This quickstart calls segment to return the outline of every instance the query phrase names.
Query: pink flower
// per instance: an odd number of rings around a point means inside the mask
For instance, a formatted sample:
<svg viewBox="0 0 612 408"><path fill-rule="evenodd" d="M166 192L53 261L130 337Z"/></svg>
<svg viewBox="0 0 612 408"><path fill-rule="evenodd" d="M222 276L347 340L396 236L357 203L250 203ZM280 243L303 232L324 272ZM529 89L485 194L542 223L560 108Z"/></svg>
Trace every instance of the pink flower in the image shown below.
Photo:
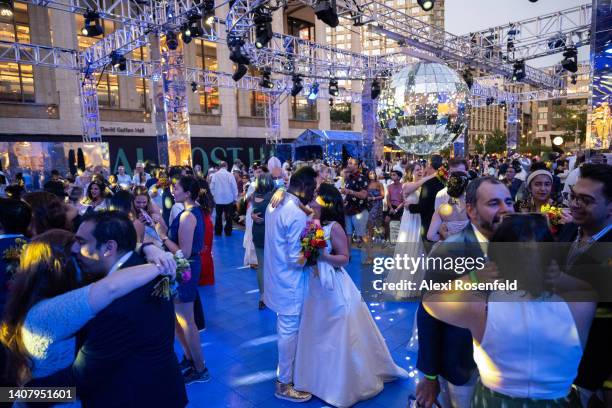
<svg viewBox="0 0 612 408"><path fill-rule="evenodd" d="M182 274L182 282L185 283L190 281L191 279L191 270L192 269L188 268L184 270Z"/></svg>

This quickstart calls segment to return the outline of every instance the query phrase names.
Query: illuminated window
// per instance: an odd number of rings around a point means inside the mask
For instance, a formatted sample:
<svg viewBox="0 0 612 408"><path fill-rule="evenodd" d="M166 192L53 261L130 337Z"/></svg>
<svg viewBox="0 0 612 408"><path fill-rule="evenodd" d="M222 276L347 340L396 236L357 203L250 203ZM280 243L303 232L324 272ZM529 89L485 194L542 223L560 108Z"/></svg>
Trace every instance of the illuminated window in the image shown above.
<svg viewBox="0 0 612 408"><path fill-rule="evenodd" d="M315 41L315 28L314 24L301 20L290 17L287 20L289 27L289 35L297 37L303 40L311 41Z"/></svg>
<svg viewBox="0 0 612 408"><path fill-rule="evenodd" d="M196 47L197 67L201 69L214 71L218 71L217 53L216 44L214 43L198 39L195 40ZM219 91L218 87L211 87L207 86L205 89L198 88L200 111L207 114L220 114L220 106Z"/></svg>
<svg viewBox="0 0 612 408"><path fill-rule="evenodd" d="M10 62L0 62L0 100L15 102L35 102L33 69L32 65L12 63ZM29 27L28 8L26 4L14 2L14 15L10 17L0 17L0 40L13 42L30 43Z"/></svg>
<svg viewBox="0 0 612 408"><path fill-rule="evenodd" d="M119 88L117 75L104 73L97 73L93 75L98 84L97 90L98 96L98 102L99 106L110 107L119 107ZM100 41L101 37L88 37L81 34L81 29L84 25L84 17L81 15L75 15L76 21L78 46L81 51ZM112 21L102 20L105 35L114 31L114 25Z"/></svg>
<svg viewBox="0 0 612 408"><path fill-rule="evenodd" d="M296 120L316 120L316 103L311 103L303 96L297 96L295 97L291 97L291 106L292 118ZM305 21L293 18L288 18L289 32L290 35L298 37L301 39L315 42L315 28L313 24ZM344 35L337 35L337 41L344 40ZM341 49L345 48L345 44L338 44L337 47Z"/></svg>

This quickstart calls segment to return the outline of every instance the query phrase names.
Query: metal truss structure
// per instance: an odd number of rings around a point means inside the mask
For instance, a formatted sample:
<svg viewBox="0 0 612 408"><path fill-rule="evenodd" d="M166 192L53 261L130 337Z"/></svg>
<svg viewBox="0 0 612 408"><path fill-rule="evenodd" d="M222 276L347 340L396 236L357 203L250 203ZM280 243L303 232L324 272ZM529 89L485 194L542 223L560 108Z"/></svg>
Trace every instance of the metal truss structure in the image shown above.
<svg viewBox="0 0 612 408"><path fill-rule="evenodd" d="M588 3L568 9L500 26L490 28L477 32L473 32L460 38L471 41L482 47L507 56L507 60L529 60L561 52L568 46L581 46L590 44L592 5Z"/></svg>
<svg viewBox="0 0 612 408"><path fill-rule="evenodd" d="M368 80L387 76L404 65L408 56L437 60L457 67L468 66L505 78L512 76L512 59L529 59L558 52L566 45L582 46L589 38L589 4L464 36L456 36L384 4L384 0L337 0L337 9L340 17L369 27L373 31L394 39L408 51L393 55L370 56L304 40L284 34L275 33L267 46L261 49L254 47L255 33L253 13L256 8L264 6L277 11L283 4L281 0L236 0L231 2L228 14L224 21L217 19L211 28L199 21L206 40L219 43L241 41L243 50L255 67L268 69L281 76L274 79L274 89L261 89L258 78L245 76L235 83L230 74L183 67L185 80L208 86L227 87L266 92L270 95L266 117L268 142L280 141L279 101L291 88L290 78L294 73L303 76L305 93L314 82L331 79ZM170 30L176 33L202 6L201 0L24 0L28 3L71 13L97 12L101 18L119 22L121 27L83 51L0 41L0 60L50 67L70 69L80 72L84 140L99 140L96 88L92 86L93 73L103 69L116 74L141 77L159 81L163 78L164 66L158 61L127 60L127 70L119 72L109 65L112 52L124 55L138 48L148 45L152 35L161 36ZM526 66L524 82L542 90L519 94L503 91L504 85L489 86L476 82L472 90L474 106L479 106L487 101L515 103L561 96L564 84L561 76ZM363 102L361 93L342 90L339 100L356 103ZM327 87L321 87L317 98L329 98ZM502 51L511 38L513 47L511 55ZM298 0L312 7L319 0ZM553 38L560 40L551 45L549 40ZM225 25L224 35L221 25Z"/></svg>

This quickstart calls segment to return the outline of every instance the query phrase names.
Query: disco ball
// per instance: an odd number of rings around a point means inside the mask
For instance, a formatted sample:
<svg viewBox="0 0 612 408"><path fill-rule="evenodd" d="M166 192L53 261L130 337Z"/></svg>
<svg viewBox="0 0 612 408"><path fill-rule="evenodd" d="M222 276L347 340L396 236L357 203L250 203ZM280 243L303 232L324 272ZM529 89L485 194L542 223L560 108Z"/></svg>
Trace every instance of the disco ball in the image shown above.
<svg viewBox="0 0 612 408"><path fill-rule="evenodd" d="M407 66L391 76L384 86L378 99L377 118L388 139L407 152L419 155L428 155L443 149L455 140L466 128L469 109L469 88L458 73L444 64L420 62Z"/></svg>

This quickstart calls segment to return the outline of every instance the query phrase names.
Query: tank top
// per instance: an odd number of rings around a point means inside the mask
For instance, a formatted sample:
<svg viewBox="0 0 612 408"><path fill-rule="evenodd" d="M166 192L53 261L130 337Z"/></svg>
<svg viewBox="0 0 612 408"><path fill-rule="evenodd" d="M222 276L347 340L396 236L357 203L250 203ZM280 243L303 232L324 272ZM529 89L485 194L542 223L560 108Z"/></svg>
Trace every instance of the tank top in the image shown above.
<svg viewBox="0 0 612 408"><path fill-rule="evenodd" d="M197 205L188 210L183 210L173 221L168 232L168 236L170 240L178 244L178 234L181 216L184 211L190 211L196 218L196 226L194 230L194 235L192 243L192 250L190 260L199 259L199 254L203 247L204 231L204 223L201 210Z"/></svg>
<svg viewBox="0 0 612 408"><path fill-rule="evenodd" d="M523 301L516 299L516 294L493 292L489 298L487 319L485 331L481 345L474 341L474 359L478 367L483 385L492 390L511 397L542 399L552 399L563 398L569 394L571 385L576 376L579 363L583 352L575 322L568 305L559 297L550 301Z"/></svg>

